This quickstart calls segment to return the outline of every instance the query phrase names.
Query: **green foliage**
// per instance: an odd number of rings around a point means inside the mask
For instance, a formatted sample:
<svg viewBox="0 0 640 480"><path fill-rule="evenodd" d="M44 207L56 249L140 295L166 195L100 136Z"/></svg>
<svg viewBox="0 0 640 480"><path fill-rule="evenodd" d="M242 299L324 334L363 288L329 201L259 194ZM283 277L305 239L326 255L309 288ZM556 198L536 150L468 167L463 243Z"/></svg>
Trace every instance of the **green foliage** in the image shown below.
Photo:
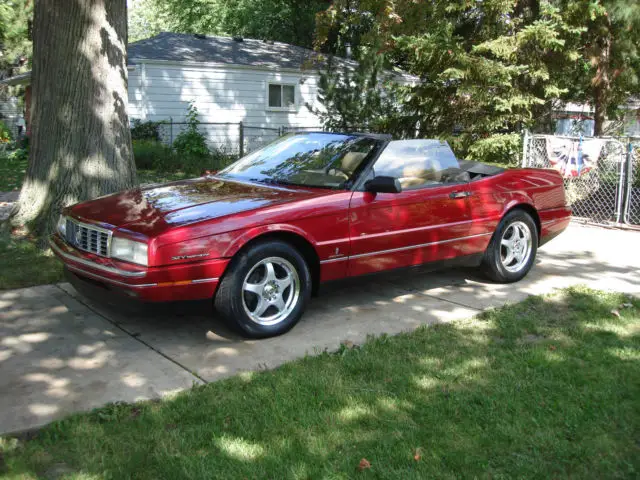
<svg viewBox="0 0 640 480"><path fill-rule="evenodd" d="M220 150L207 151L207 155L187 155L179 153L163 143L151 140L135 140L132 142L134 159L138 170L153 171L162 176L177 174L194 177L200 175L206 170L218 170L225 167L237 158ZM149 175L141 175L144 177Z"/></svg>
<svg viewBox="0 0 640 480"><path fill-rule="evenodd" d="M495 163L503 165L512 166L518 165L521 157L522 147L522 136L518 133L511 133L507 134L495 134L488 137L478 140L472 144L468 150L468 159L486 163Z"/></svg>
<svg viewBox="0 0 640 480"><path fill-rule="evenodd" d="M24 238L18 238L10 235L6 232L0 232L0 290L22 288L36 285L60 282L63 278L63 272L62 263L50 253L43 251L34 243Z"/></svg>
<svg viewBox="0 0 640 480"><path fill-rule="evenodd" d="M204 170L217 170L226 166L235 160L235 156L218 149L209 149L204 135L199 129L200 122L197 107L191 101L185 117L186 127L179 133L170 147L159 141L158 122L138 122L131 131L134 138L132 142L134 159L138 170L152 170L161 174L171 174L178 173L193 176L201 175ZM136 129L135 136L133 130Z"/></svg>
<svg viewBox="0 0 640 480"><path fill-rule="evenodd" d="M322 109L315 109L307 105L311 112L318 116L325 129L332 131L377 131L384 130L388 112L392 109L392 101L391 90L383 87L383 83L379 59L374 56L365 56L360 63L339 61L337 66L334 59L330 58L327 63L327 69L320 73L318 88L318 100L323 105Z"/></svg>
<svg viewBox="0 0 640 480"><path fill-rule="evenodd" d="M574 61L566 65L563 71L563 79L568 93L564 99L576 102L586 102L595 107L596 135L605 128L603 122L605 113L609 119L622 119L623 112L619 108L633 95L637 95L640 90L640 2L627 0L558 0L563 16L569 24L581 28L581 35L574 43L573 48L577 49L579 54Z"/></svg>
<svg viewBox="0 0 640 480"><path fill-rule="evenodd" d="M26 172L28 161L28 149L18 149L6 152L0 154L0 192L5 192L19 189L21 186Z"/></svg>
<svg viewBox="0 0 640 480"><path fill-rule="evenodd" d="M138 169L155 169L161 171L170 171L177 170L176 163L177 157L171 148L160 142L152 140L133 140L132 144L135 163Z"/></svg>
<svg viewBox="0 0 640 480"><path fill-rule="evenodd" d="M0 147L7 144L11 142L12 138L12 136L10 131L6 124L0 120Z"/></svg>
<svg viewBox="0 0 640 480"><path fill-rule="evenodd" d="M185 119L187 124L186 128L178 134L173 143L173 147L178 154L182 156L200 158L205 158L210 154L204 134L198 128L200 123L198 116L199 114L194 102L192 101L189 105Z"/></svg>
<svg viewBox="0 0 640 480"><path fill-rule="evenodd" d="M133 0L128 3L128 30L129 42L133 42L154 36L163 31L171 31L171 21L161 6L164 2L161 0Z"/></svg>
<svg viewBox="0 0 640 480"><path fill-rule="evenodd" d="M0 4L0 72L7 76L15 74L22 68L28 68L32 54L31 31L31 23L33 16L33 8L34 2L31 0L3 0ZM4 75L0 74L0 78Z"/></svg>
<svg viewBox="0 0 640 480"><path fill-rule="evenodd" d="M133 119L132 121L133 125L131 129L131 134L132 140L148 140L159 141L161 140L160 136L159 127L165 122L142 121L139 119Z"/></svg>
<svg viewBox="0 0 640 480"><path fill-rule="evenodd" d="M329 6L330 0L310 0L304 3L297 0L138 0L133 2L130 11L131 36L134 40L151 36L163 31L217 35L237 35L253 38L279 41L307 47L312 45L315 26L315 15Z"/></svg>
<svg viewBox="0 0 640 480"><path fill-rule="evenodd" d="M480 158L496 156L505 162L514 157L514 135L524 128L547 130L552 122L551 114L558 100L597 103L599 98L606 103L610 116L614 115L614 106L621 104L638 88L640 29L640 3L621 0L518 0L514 1L488 0L481 2L438 0L423 2L411 0L362 0L355 5L347 0L336 0L332 7L318 17L318 49L349 44L358 45L358 58L391 68L399 68L416 76L419 80L410 85L401 85L394 89L395 108L389 108L376 122L383 130L401 137L437 137L449 139L459 155ZM353 82L352 92L339 92L342 100L365 95L366 82ZM327 116L344 117L340 102L325 98L323 102L328 110ZM613 42L607 57L603 54L606 41ZM603 88L608 89L605 94L597 93Z"/></svg>

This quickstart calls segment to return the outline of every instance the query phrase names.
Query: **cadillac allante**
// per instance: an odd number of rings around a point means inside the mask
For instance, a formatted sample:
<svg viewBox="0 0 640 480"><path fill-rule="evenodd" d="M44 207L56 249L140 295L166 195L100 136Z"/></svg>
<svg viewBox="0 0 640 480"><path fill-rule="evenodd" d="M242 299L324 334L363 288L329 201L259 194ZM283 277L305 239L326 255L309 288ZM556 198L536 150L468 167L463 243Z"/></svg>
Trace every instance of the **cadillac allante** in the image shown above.
<svg viewBox="0 0 640 480"><path fill-rule="evenodd" d="M290 134L250 154L221 171L195 179L135 189L70 206L63 211L50 245L73 277L143 301L165 301L211 299L218 314L247 337L268 337L286 332L299 321L312 295L323 282L415 265L452 263L479 266L494 282L517 282L533 267L537 248L567 228L570 218L560 173L548 169L504 169L456 158L446 142L435 140L395 140L379 135L314 132Z"/></svg>

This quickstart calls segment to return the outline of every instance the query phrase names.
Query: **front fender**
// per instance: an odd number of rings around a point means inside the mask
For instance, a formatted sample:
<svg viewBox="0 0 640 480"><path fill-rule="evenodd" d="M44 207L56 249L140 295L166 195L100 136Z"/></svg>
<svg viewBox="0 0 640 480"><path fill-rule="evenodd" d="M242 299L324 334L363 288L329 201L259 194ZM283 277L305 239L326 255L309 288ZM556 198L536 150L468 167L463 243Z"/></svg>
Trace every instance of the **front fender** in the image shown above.
<svg viewBox="0 0 640 480"><path fill-rule="evenodd" d="M254 227L243 232L230 243L228 247L224 252L223 256L228 258L234 255L244 246L249 242L263 235L278 232L285 232L295 234L303 238L315 248L316 248L317 243L316 239L307 232L293 225L287 224L268 224L270 225L265 225Z"/></svg>

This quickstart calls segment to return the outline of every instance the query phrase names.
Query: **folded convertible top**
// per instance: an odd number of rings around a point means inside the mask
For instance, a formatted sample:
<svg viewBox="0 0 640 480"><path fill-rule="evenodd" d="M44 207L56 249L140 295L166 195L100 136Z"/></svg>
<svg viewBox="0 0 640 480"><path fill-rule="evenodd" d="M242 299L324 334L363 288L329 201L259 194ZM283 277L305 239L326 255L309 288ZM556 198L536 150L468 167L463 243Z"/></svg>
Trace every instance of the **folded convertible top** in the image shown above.
<svg viewBox="0 0 640 480"><path fill-rule="evenodd" d="M477 174L490 176L502 173L506 169L478 162L471 161L467 160L458 160L459 165L461 170L465 171L471 174Z"/></svg>

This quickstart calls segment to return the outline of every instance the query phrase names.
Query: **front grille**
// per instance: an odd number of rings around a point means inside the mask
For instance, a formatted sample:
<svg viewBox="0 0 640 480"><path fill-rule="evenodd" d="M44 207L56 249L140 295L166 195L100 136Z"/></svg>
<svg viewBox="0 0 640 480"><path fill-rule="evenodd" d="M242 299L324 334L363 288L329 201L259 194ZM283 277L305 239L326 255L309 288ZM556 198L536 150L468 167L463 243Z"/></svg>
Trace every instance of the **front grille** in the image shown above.
<svg viewBox="0 0 640 480"><path fill-rule="evenodd" d="M109 252L111 232L106 230L89 225L77 222L68 218L66 222L66 238L67 242L79 249L102 256L109 256Z"/></svg>

